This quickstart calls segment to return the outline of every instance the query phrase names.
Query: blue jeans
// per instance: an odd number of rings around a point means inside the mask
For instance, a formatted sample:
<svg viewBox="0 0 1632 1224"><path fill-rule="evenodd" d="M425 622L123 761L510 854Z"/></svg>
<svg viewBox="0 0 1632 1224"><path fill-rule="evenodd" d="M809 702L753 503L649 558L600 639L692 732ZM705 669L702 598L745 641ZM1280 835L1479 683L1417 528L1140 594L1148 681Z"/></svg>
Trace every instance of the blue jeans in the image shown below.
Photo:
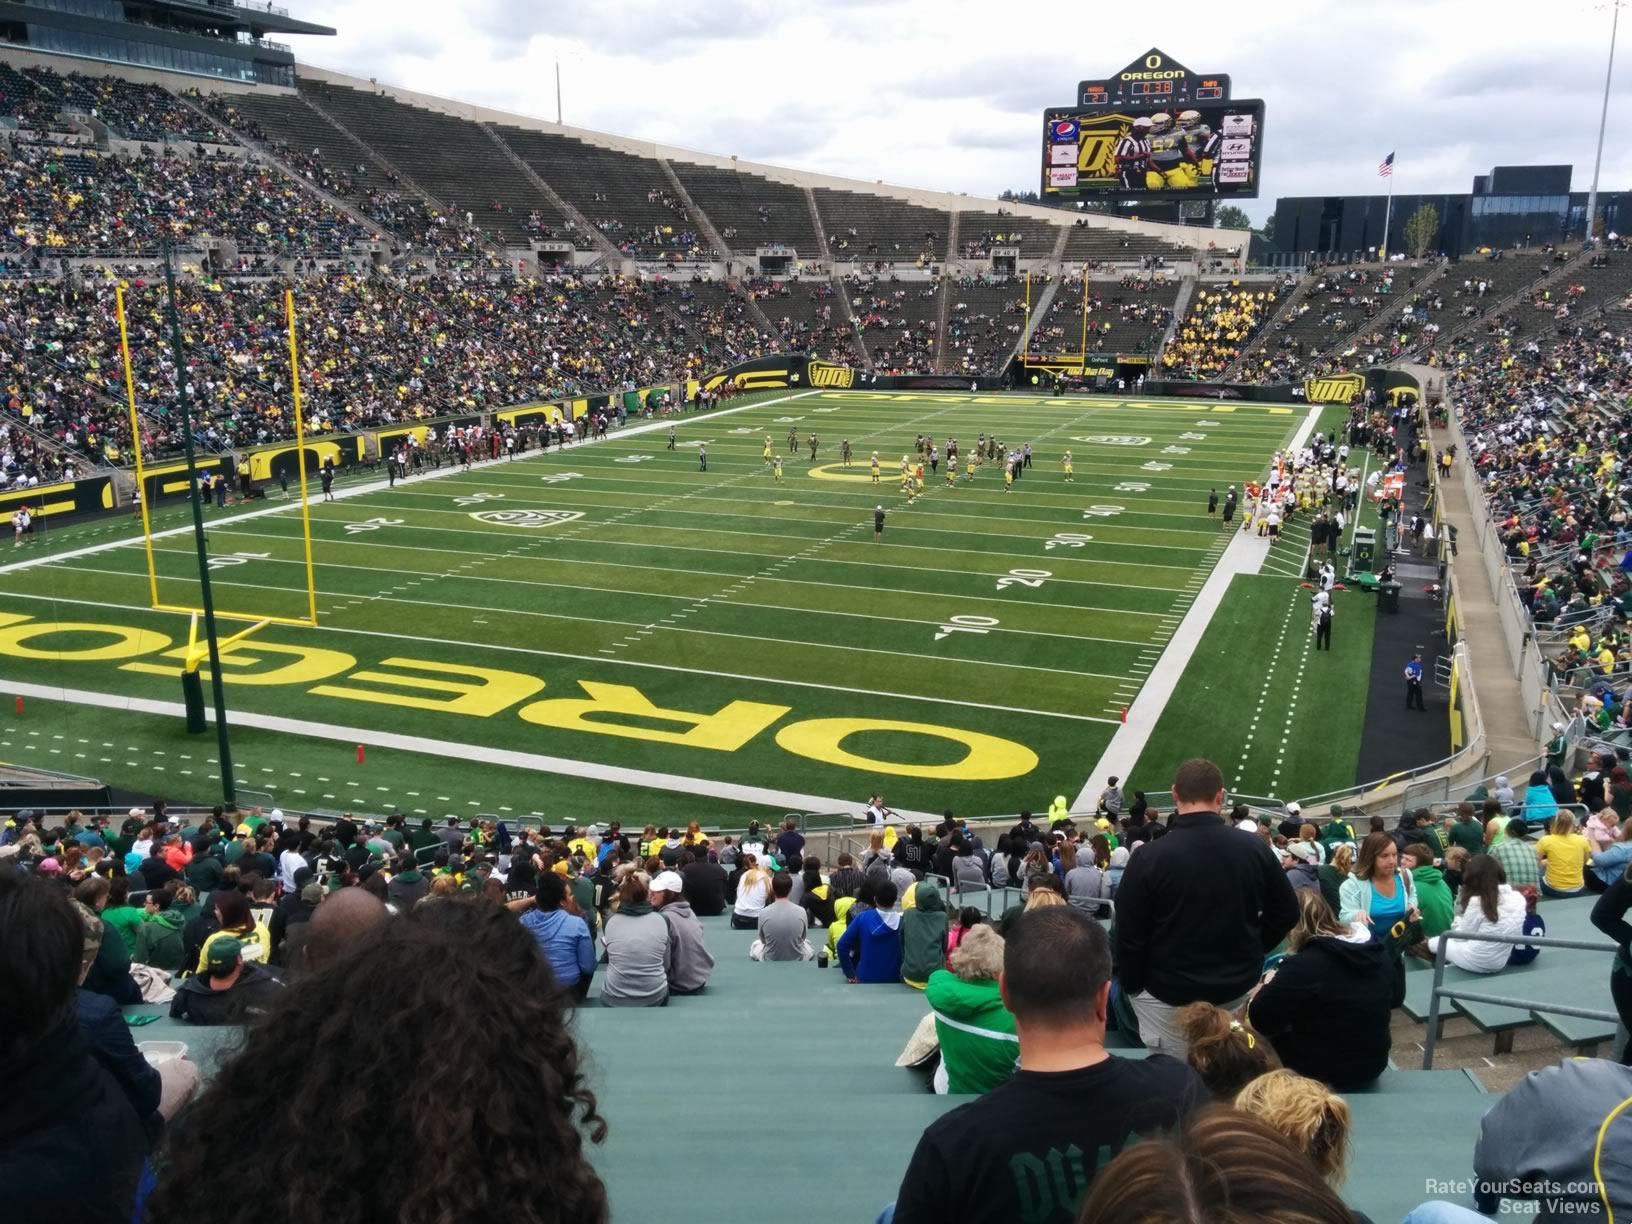
<svg viewBox="0 0 1632 1224"><path fill-rule="evenodd" d="M1402 1224L1490 1224L1489 1218L1480 1214L1469 1208L1444 1201L1430 1201L1417 1207L1406 1216Z"/></svg>
<svg viewBox="0 0 1632 1224"><path fill-rule="evenodd" d="M1543 877L1540 882L1540 890L1543 896L1557 898L1568 898L1582 896L1587 892L1585 887L1571 891L1567 891L1556 889L1550 886Z"/></svg>

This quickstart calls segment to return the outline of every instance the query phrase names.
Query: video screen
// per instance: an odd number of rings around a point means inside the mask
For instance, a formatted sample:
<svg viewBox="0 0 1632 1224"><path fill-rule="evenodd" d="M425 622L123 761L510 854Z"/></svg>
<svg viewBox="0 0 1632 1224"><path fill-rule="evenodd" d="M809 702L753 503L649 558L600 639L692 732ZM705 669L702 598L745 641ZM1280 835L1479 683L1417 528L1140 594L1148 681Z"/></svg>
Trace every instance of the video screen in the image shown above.
<svg viewBox="0 0 1632 1224"><path fill-rule="evenodd" d="M1168 111L1054 109L1046 112L1041 191L1046 196L1118 196L1257 197L1259 190L1264 105L1260 100L1178 107Z"/></svg>

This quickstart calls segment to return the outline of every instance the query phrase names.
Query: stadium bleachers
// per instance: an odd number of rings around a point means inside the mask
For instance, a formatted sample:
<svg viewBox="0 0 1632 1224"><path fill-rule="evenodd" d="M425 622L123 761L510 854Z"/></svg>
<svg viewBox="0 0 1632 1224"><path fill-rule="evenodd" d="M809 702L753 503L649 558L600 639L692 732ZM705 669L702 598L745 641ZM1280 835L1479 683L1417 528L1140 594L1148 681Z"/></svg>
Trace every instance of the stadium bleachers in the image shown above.
<svg viewBox="0 0 1632 1224"><path fill-rule="evenodd" d="M847 365L861 365L865 359L857 349L855 330L845 315L838 290L830 280L817 281L763 281L750 287L762 310L777 328L784 351L808 353L821 359Z"/></svg>
<svg viewBox="0 0 1632 1224"><path fill-rule="evenodd" d="M404 104L386 96L302 78L300 92L338 120L350 132L448 208L467 216L474 225L509 243L524 246L531 237L570 240L581 249L593 249L592 237L576 230L477 124Z"/></svg>
<svg viewBox="0 0 1632 1224"><path fill-rule="evenodd" d="M588 1152L609 1190L614 1219L662 1218L680 1224L715 1224L724 1205L741 1202L738 1190L678 1195L650 1172L654 1151L681 1168L711 1168L722 1157L746 1160L790 1202L820 1203L823 1215L855 1220L874 1218L892 1200L923 1127L969 1098L932 1095L919 1074L893 1065L925 1010L923 993L904 987L847 985L835 966L820 970L811 962L755 963L746 954L754 932L732 930L725 918L701 920L716 965L705 993L672 999L666 1008L604 1008L593 998L574 1015L575 1035L592 1054L591 1085L611 1126L606 1143ZM1467 1176L1482 1117L1493 1101L1466 1072L1390 1070L1367 1092L1347 1094L1354 1147L1344 1201L1376 1220L1399 1220L1426 1198L1428 1179ZM617 1058L613 1053L652 1046L689 1051L750 1049L774 1040L780 1070L796 1083L821 1085L799 1095L800 1127L797 1141L787 1141L787 1100L774 1092L745 1092L739 1076L698 1077L692 1058ZM205 1075L211 1076L233 1047L234 1030L186 1025L169 1019L163 1007L143 1005L128 1009L160 1017L139 1032L142 1039L183 1041ZM673 1111L648 1108L652 1099L684 1101L683 1113L696 1124L677 1128ZM1138 1058L1145 1053L1112 1032L1106 1044L1116 1056ZM865 1118L865 1143L855 1128Z"/></svg>
<svg viewBox="0 0 1632 1224"><path fill-rule="evenodd" d="M1179 280L1160 275L1132 275L1088 281L1087 348L1089 352L1152 356L1168 325L1179 288ZM1047 314L1034 331L1028 351L1041 355L1073 354L1083 350L1083 279L1070 276L1061 282Z"/></svg>
<svg viewBox="0 0 1632 1224"><path fill-rule="evenodd" d="M498 133L518 155L624 253L647 259L678 258L707 258L713 256L657 162L559 135L504 126Z"/></svg>
<svg viewBox="0 0 1632 1224"><path fill-rule="evenodd" d="M847 280L853 308L864 344L876 370L883 373L932 372L936 369L939 338L936 333L941 289L939 282L862 281L854 284Z"/></svg>
<svg viewBox="0 0 1632 1224"><path fill-rule="evenodd" d="M117 136L136 141L200 142L231 145L237 143L226 129L205 119L161 86L128 81L115 76L90 76L78 73L60 74L49 68L28 68L24 73L45 93L55 94L67 108L84 110L103 123Z"/></svg>
<svg viewBox="0 0 1632 1224"><path fill-rule="evenodd" d="M735 254L751 255L759 247L775 243L793 246L805 260L815 258L820 248L802 189L752 174L676 161L670 165L697 207L705 213Z"/></svg>
<svg viewBox="0 0 1632 1224"><path fill-rule="evenodd" d="M949 214L891 198L826 188L815 188L817 208L826 229L832 257L836 260L937 263L945 259L950 220Z"/></svg>
<svg viewBox="0 0 1632 1224"><path fill-rule="evenodd" d="M1019 248L1022 258L1051 257L1061 226L1040 218L1014 215L1006 212L960 211L958 221L958 254L966 258L983 258L995 247Z"/></svg>
<svg viewBox="0 0 1632 1224"><path fill-rule="evenodd" d="M942 371L951 374L982 374L997 371L1019 343L1025 324L1023 283L1015 279L999 280L965 277L947 285L951 298ZM1040 291L1034 283L1033 295Z"/></svg>
<svg viewBox="0 0 1632 1224"><path fill-rule="evenodd" d="M776 338L764 332L752 315L742 297L718 282L659 281L656 292L663 308L685 328L689 345L684 366L688 373L698 374L721 361L721 357L734 362L776 350Z"/></svg>
<svg viewBox="0 0 1632 1224"><path fill-rule="evenodd" d="M484 249L479 232L430 205L384 172L351 136L337 128L296 95L254 94L211 95L198 99L221 122L247 138L266 142L273 152L316 185L350 203L388 233L399 236L415 249L446 255L473 255Z"/></svg>
<svg viewBox="0 0 1632 1224"><path fill-rule="evenodd" d="M1065 261L1074 263L1127 264L1158 258L1171 263L1189 262L1193 252L1155 236L1094 225L1089 221L1079 220L1071 226L1064 253Z"/></svg>

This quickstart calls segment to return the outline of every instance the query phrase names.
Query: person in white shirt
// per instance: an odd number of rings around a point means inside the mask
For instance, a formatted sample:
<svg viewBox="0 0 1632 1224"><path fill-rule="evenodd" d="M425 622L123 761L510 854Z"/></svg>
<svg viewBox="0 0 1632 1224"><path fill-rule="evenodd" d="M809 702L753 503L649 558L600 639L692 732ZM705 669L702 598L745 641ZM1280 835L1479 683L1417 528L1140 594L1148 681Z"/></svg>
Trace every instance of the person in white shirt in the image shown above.
<svg viewBox="0 0 1632 1224"><path fill-rule="evenodd" d="M286 893L296 891L295 872L309 865L303 857L293 848L287 848L280 854L278 862L279 881Z"/></svg>
<svg viewBox="0 0 1632 1224"><path fill-rule="evenodd" d="M1527 899L1501 880L1502 869L1497 859L1481 853L1470 858L1464 870L1462 887L1456 902L1452 931L1513 936L1522 935L1527 911ZM1507 965L1513 946L1509 944L1453 939L1438 936L1429 941L1430 949L1437 952L1439 942L1446 942L1446 963L1473 973L1496 973Z"/></svg>

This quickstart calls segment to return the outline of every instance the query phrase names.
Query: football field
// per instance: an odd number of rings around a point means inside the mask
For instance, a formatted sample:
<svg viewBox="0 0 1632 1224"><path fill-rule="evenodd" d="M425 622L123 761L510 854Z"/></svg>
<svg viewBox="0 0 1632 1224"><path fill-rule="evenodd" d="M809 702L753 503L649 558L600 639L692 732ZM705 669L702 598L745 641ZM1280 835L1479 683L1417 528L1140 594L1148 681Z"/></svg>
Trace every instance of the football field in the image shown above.
<svg viewBox="0 0 1632 1224"><path fill-rule="evenodd" d="M223 663L239 783L296 808L471 814L538 813L555 824L593 819L730 821L751 814L853 810L876 790L898 811L998 814L1077 794L1230 538L1205 513L1208 490L1263 477L1272 454L1308 424L1307 406L922 393L768 392L709 416L634 423L603 441L420 475L389 488L377 475L341 483L336 501L310 504L318 628L271 625L230 649ZM184 734L179 677L189 635L186 615L153 610L139 527L126 521L58 530L0 558L0 682L7 696L0 759L90 775L130 788L207 799L218 790L215 737ZM302 617L308 600L300 514L272 488L272 501L206 512L216 606L248 615ZM196 551L180 508L155 516L159 602L197 606ZM920 434L961 448L957 486L925 467L925 490L911 501L901 490L900 463ZM1006 492L1000 462L964 476L979 434L1034 448L1034 465ZM785 471L779 484L762 457L767 436ZM874 507L887 511L882 541L874 541ZM30 701L21 718L10 708L13 691ZM1074 453L1074 481L1062 475L1064 451Z"/></svg>

